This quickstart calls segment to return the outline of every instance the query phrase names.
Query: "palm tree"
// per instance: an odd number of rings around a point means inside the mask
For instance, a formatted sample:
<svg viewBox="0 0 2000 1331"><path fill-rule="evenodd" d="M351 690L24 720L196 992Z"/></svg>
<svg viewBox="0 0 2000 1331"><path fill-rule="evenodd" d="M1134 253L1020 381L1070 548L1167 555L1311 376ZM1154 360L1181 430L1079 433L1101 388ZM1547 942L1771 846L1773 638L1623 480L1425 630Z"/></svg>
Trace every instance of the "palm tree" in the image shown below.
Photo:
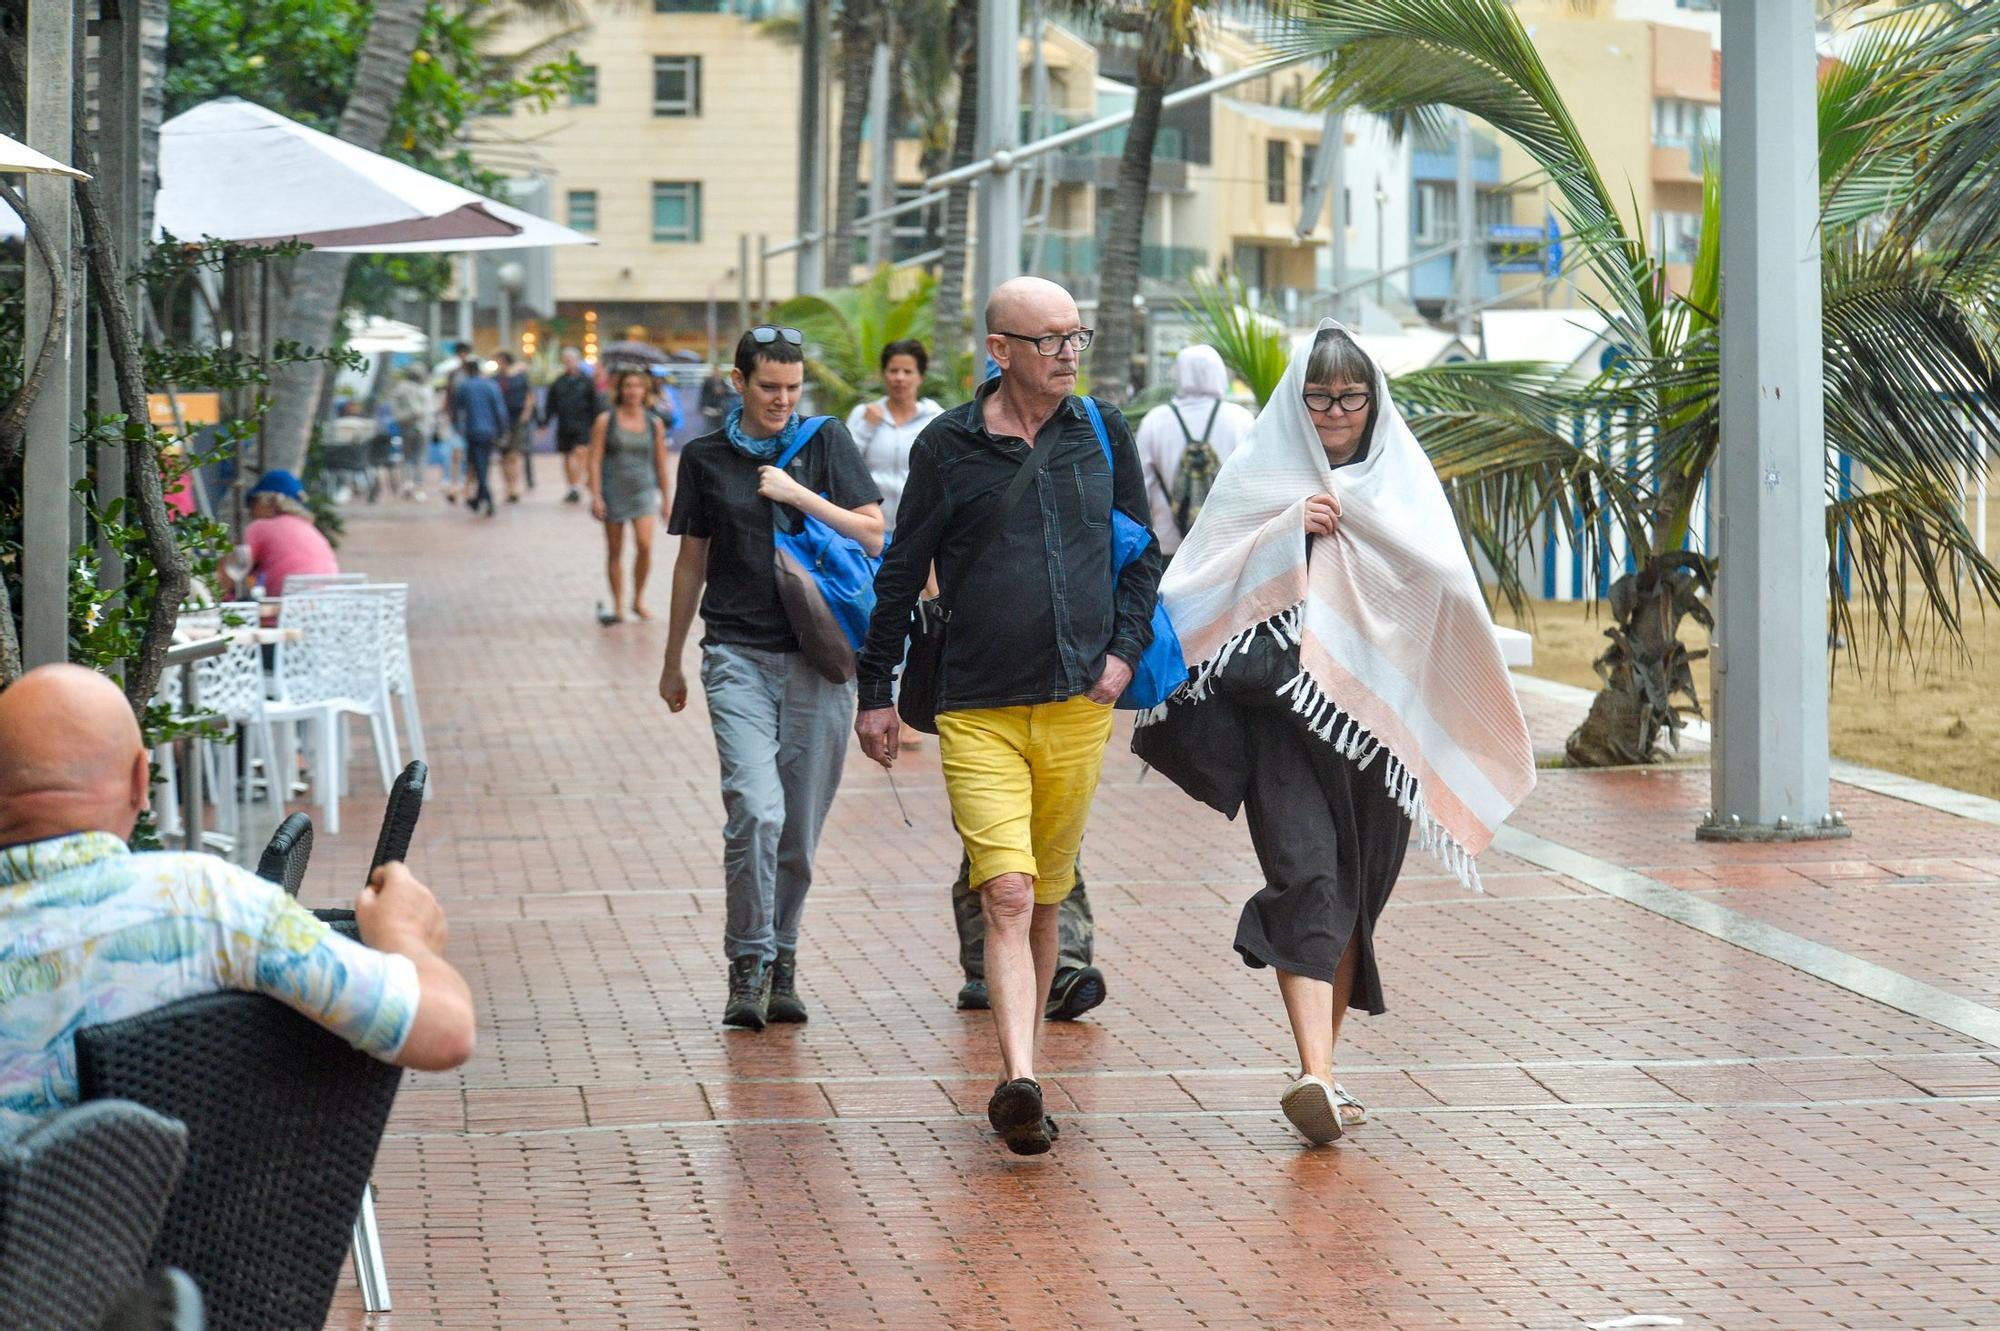
<svg viewBox="0 0 2000 1331"><path fill-rule="evenodd" d="M951 360L970 348L965 306L966 248L970 217L970 184L962 183L950 187L942 228L938 286L935 302L935 321L940 359ZM957 72L957 87L949 165L953 170L972 162L977 138L979 72L977 46L978 0L953 0L949 35Z"/></svg>
<svg viewBox="0 0 2000 1331"><path fill-rule="evenodd" d="M1597 664L1607 686L1568 747L1575 762L1650 761L1659 733L1678 734L1675 692L1693 693L1676 629L1683 614L1706 620L1698 598L1715 571L1711 560L1685 550L1699 491L1719 448L1719 188L1712 167L1706 180L1704 225L1689 292L1673 296L1662 263L1619 214L1612 193L1520 22L1502 0L1321 0L1305 9L1295 41L1328 62L1314 89L1321 104L1384 113L1400 124L1438 120L1441 106L1466 110L1514 139L1549 177L1577 264L1596 276L1620 361L1580 395L1562 389L1544 366L1450 366L1401 377L1397 388L1450 492L1469 544L1486 556L1509 600L1524 600L1516 558L1551 514L1596 550L1622 530L1635 572L1611 585L1612 645ZM1987 347L2000 320L2000 257L1953 244L1954 233L1924 229L1944 211L1925 185L1977 198L1967 175L1952 175L1923 154L1957 135L1966 152L1983 141L1950 114L1950 86L1994 53L1992 6L1944 36L1921 42L1907 28L1885 27L1821 83L1820 107L1829 541L1842 541L1862 592L1892 645L1927 626L1958 639L1963 584L1976 599L2000 603L2000 573L1978 548L1961 516L1957 480L1979 452L1963 427L1966 410L1990 416L2000 396L2000 367ZM1836 628L1851 634L1854 610L1835 566L1828 570ZM1874 484L1850 493L1837 476L1838 455L1860 459ZM1990 88L1980 83L1988 113L2000 119ZM2000 214L1968 204L1962 220ZM1983 149L1991 161L1993 119Z"/></svg>
<svg viewBox="0 0 2000 1331"><path fill-rule="evenodd" d="M910 337L929 344L933 334L933 299L939 281L927 273L899 273L883 265L862 285L795 297L772 310L770 319L799 328L807 337L806 369L814 384L817 408L844 417L856 404L882 393L878 359L883 345ZM951 401L952 356L934 355L923 392Z"/></svg>
<svg viewBox="0 0 2000 1331"><path fill-rule="evenodd" d="M1094 385L1100 395L1121 403L1128 394L1135 329L1133 299L1138 291L1145 219L1152 175L1152 163L1164 98L1198 39L1198 17L1207 0L1143 0L1108 11L1101 17L1105 27L1133 34L1139 39L1134 114L1128 127L1104 246L1092 363Z"/></svg>
<svg viewBox="0 0 2000 1331"><path fill-rule="evenodd" d="M880 0L843 0L836 21L836 60L841 72L841 107L836 155L834 221L827 250L827 277L836 283L846 283L853 266L855 246L854 223L859 186L863 123L867 111L876 45L884 35L888 12ZM886 132L887 127L877 126L875 133Z"/></svg>

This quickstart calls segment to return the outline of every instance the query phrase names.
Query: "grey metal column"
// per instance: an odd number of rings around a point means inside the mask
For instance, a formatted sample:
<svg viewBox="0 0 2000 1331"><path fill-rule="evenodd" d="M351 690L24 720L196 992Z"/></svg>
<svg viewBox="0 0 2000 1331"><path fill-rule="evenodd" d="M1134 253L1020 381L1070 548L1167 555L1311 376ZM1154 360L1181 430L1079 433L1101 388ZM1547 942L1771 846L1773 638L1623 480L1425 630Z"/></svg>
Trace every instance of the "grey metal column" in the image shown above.
<svg viewBox="0 0 2000 1331"><path fill-rule="evenodd" d="M141 61L142 25L139 0L108 0L102 7L98 32L98 107L97 164L100 175L95 185L104 204L122 265L127 273L139 266L141 245ZM126 456L122 443L114 441L99 447L96 457L96 501L102 508L126 493ZM117 411L120 396L107 338L100 323L98 343L97 394L101 412ZM100 539L98 550L102 583L115 586L123 580L123 564L114 546ZM137 288L129 282L125 288L130 299Z"/></svg>
<svg viewBox="0 0 2000 1331"><path fill-rule="evenodd" d="M59 323L62 331L54 357L28 413L23 463L23 630L20 641L24 669L67 659L67 568L71 545L69 488L74 309L78 292L69 283L65 305L57 302L56 278L29 245L25 267L25 348L38 349L48 328ZM28 71L26 144L64 163L72 156L72 95L77 12L70 0L30 0L28 14ZM71 179L55 174L28 175L25 198L66 280L73 269Z"/></svg>
<svg viewBox="0 0 2000 1331"><path fill-rule="evenodd" d="M1715 643L1716 717L1712 758L1713 819L1697 831L1704 839L1779 839L1846 834L1829 813L1824 421L1813 4L1808 0L1764 0L1723 7L1722 263L1726 285L1721 324L1721 446L1718 466L1719 580Z"/></svg>
<svg viewBox="0 0 2000 1331"><path fill-rule="evenodd" d="M737 338L751 326L751 237L745 233L739 236L738 259L738 326L736 333Z"/></svg>
<svg viewBox="0 0 2000 1331"><path fill-rule="evenodd" d="M895 182L894 127L890 122L892 100L890 87L891 63L889 41L877 42L873 57L868 117L871 135L870 181L868 195L868 212L877 214L888 209L894 200ZM894 219L882 217L871 225L868 234L868 266L871 272L892 260ZM893 16L885 13L885 22L893 24Z"/></svg>
<svg viewBox="0 0 2000 1331"><path fill-rule="evenodd" d="M1469 345L1473 334L1473 308L1476 298L1474 271L1476 213L1476 198L1473 180L1473 146L1469 115L1462 111L1457 116L1457 164L1455 203L1458 222L1458 247L1454 261L1454 294L1457 335Z"/></svg>
<svg viewBox="0 0 2000 1331"><path fill-rule="evenodd" d="M1022 221L1020 182L1011 155L1020 142L1020 0L982 0L979 9L978 49L980 98L975 157L995 157L994 169L979 180L977 203L977 232L974 253L973 284L968 303L974 325L975 375L983 365L986 333L983 316L985 303L996 286L1021 273Z"/></svg>
<svg viewBox="0 0 2000 1331"><path fill-rule="evenodd" d="M817 293L824 285L823 223L824 165L820 148L821 134L823 68L825 63L825 0L804 0L801 18L801 103L798 175L797 226L802 243L797 251L796 294Z"/></svg>

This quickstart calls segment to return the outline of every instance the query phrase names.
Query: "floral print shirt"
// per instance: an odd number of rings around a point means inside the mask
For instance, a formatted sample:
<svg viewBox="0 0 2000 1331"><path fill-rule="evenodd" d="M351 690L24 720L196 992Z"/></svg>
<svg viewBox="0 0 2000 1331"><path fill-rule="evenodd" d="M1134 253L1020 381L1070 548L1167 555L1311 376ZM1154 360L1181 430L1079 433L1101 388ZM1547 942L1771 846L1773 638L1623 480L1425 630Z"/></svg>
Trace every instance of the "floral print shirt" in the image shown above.
<svg viewBox="0 0 2000 1331"><path fill-rule="evenodd" d="M0 848L0 1140L17 1135L36 1120L78 1099L74 1031L83 1026L115 1021L191 996L225 990L255 991L276 998L376 1057L390 1060L401 1050L417 1011L419 988L415 965L405 956L380 952L336 934L280 887L206 853L132 853L122 840L107 833L87 832Z"/></svg>

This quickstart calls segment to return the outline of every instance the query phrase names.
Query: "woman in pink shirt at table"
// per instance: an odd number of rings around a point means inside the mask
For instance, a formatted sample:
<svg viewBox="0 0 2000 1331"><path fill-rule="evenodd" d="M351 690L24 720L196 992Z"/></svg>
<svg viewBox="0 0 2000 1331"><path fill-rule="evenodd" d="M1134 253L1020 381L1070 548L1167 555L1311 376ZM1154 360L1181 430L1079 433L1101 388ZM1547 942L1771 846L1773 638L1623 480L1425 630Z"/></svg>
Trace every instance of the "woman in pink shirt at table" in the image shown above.
<svg viewBox="0 0 2000 1331"><path fill-rule="evenodd" d="M303 488L297 477L287 470L275 469L265 472L248 493L253 520L246 526L245 541L232 558L230 572L240 585L261 584L268 598L282 597L287 579L296 574L338 574L338 561L330 544L317 528L302 501ZM274 620L275 612L267 609L266 620Z"/></svg>

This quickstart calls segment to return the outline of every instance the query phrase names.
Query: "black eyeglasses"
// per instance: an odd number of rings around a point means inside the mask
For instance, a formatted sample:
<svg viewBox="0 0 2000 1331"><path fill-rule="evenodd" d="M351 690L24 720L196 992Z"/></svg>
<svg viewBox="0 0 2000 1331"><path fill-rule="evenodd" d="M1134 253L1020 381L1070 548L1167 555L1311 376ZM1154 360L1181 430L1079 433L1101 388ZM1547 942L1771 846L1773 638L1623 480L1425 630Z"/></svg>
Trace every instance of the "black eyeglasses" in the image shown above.
<svg viewBox="0 0 2000 1331"><path fill-rule="evenodd" d="M996 335L1032 343L1039 354L1045 357L1054 357L1065 344L1079 352L1086 350L1091 346L1095 329L1081 328L1067 333L1055 333L1039 336L1030 336L996 330L992 330Z"/></svg>
<svg viewBox="0 0 2000 1331"><path fill-rule="evenodd" d="M750 329L749 334L757 345L769 345L778 341L781 336L785 342L795 346L803 346L803 333L797 328L780 326L764 325Z"/></svg>
<svg viewBox="0 0 2000 1331"><path fill-rule="evenodd" d="M1337 405L1343 412L1352 413L1364 410L1372 403L1372 394L1361 390L1352 390L1337 395L1321 391L1308 391L1303 394L1303 401L1310 411L1322 413L1330 411Z"/></svg>

